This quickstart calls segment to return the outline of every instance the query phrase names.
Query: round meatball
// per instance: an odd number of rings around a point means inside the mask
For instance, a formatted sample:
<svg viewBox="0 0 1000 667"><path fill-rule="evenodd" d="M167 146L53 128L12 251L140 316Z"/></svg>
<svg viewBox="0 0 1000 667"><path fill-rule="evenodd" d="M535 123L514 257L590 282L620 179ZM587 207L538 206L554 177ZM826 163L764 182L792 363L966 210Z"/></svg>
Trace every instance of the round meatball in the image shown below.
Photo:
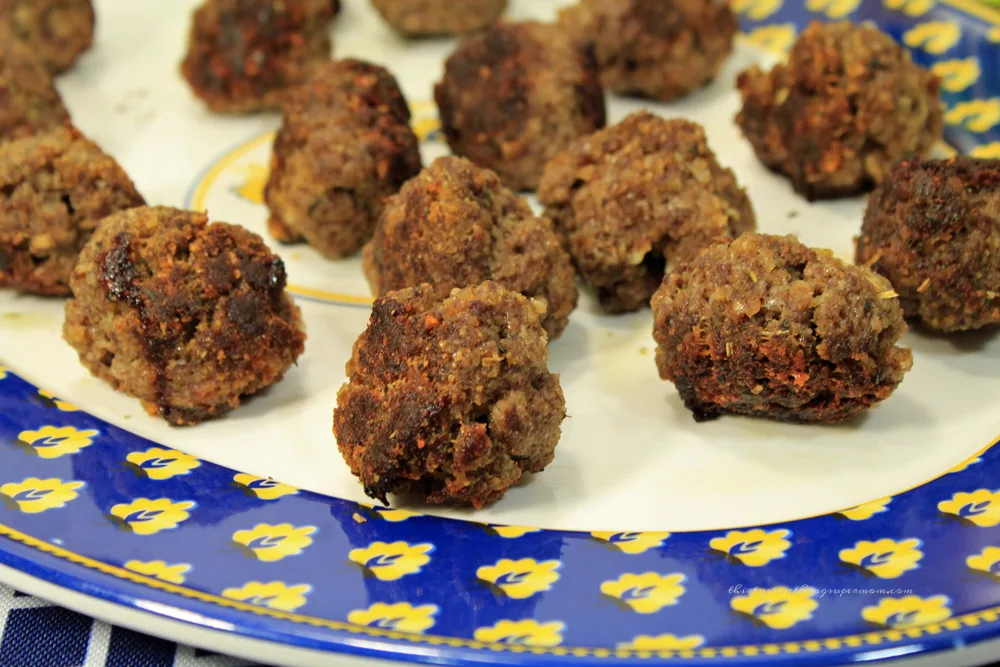
<svg viewBox="0 0 1000 667"><path fill-rule="evenodd" d="M535 22L498 25L463 40L453 55L446 61L444 79L436 86L435 93L443 132L453 152L498 173L507 186L515 190L532 190L536 188L545 165L552 156L574 140L606 126L605 101L592 48L575 45L559 27Z"/></svg>
<svg viewBox="0 0 1000 667"><path fill-rule="evenodd" d="M365 248L364 269L375 294L380 297L391 291L426 283L431 285L439 299L444 299L454 288L471 286L490 279L535 301L543 310L542 325L551 339L562 333L577 302L574 271L569 258L547 220L536 218L527 203L503 185L495 173L478 167L464 158L442 157L404 186L399 194L389 199L373 239Z"/></svg>
<svg viewBox="0 0 1000 667"><path fill-rule="evenodd" d="M0 43L14 41L26 45L37 59L52 73L60 73L72 67L79 55L92 46L95 24L95 15L92 0L3 0L0 4Z"/></svg>
<svg viewBox="0 0 1000 667"><path fill-rule="evenodd" d="M180 70L194 91L212 111L222 113L241 113L277 108L286 88L304 82L313 65L329 60L331 49L329 30L333 16L333 7L329 0L207 0L193 15L188 52Z"/></svg>
<svg viewBox="0 0 1000 667"><path fill-rule="evenodd" d="M73 128L63 127L53 131L0 144L0 286L34 294L65 296L70 294L69 280L81 250L102 218L121 210L143 205L144 201L128 176L115 160Z"/></svg>
<svg viewBox="0 0 1000 667"><path fill-rule="evenodd" d="M943 120L939 91L940 81L932 74L912 62L909 52L887 35L870 26L845 22L829 24L812 23L793 45L787 64L779 64L766 74L755 66L739 75L738 85L744 104L736 120L761 161L770 168L789 177L795 189L809 200L854 195L881 181L899 159L925 155L942 136Z"/></svg>
<svg viewBox="0 0 1000 667"><path fill-rule="evenodd" d="M70 117L49 73L28 48L16 42L0 43L0 119L0 142L6 141L68 124Z"/></svg>
<svg viewBox="0 0 1000 667"><path fill-rule="evenodd" d="M576 39L593 43L604 86L615 93L664 101L672 100L696 90L715 78L732 51L739 22L724 0L581 0L578 4L560 12L560 22Z"/></svg>
<svg viewBox="0 0 1000 667"><path fill-rule="evenodd" d="M339 390L333 428L340 451L369 496L387 503L388 493L416 493L431 503L448 503L481 507L499 498L526 473L540 472L552 461L565 415L565 403L558 376L548 372L546 341L537 310L528 299L491 281L475 286L456 290L442 302L433 288L426 286L392 292L376 301L368 328L355 343L352 359L347 364L348 383Z"/></svg>
<svg viewBox="0 0 1000 667"><path fill-rule="evenodd" d="M657 364L662 379L674 382L686 406L700 422L726 413L773 418L780 421L837 423L860 414L891 395L912 365L911 351L895 346L906 327L901 308L888 281L865 268L843 264L828 251L809 249L792 236L781 237L749 233L734 241L717 243L667 276L652 300Z"/></svg>
<svg viewBox="0 0 1000 667"><path fill-rule="evenodd" d="M602 308L614 314L644 309L662 281L668 264L685 261L715 240L734 237L755 227L755 217L747 195L737 184L734 173L719 165L700 125L684 120L665 120L646 112L638 112L612 127L576 142L547 165L538 194L584 281L595 290Z"/></svg>
<svg viewBox="0 0 1000 667"><path fill-rule="evenodd" d="M118 389L138 398L149 415L159 415L172 425L194 424L238 408L241 399L279 381L303 351L305 336L299 310L285 292L286 276L282 261L268 250L260 237L237 225L210 223L204 214L163 207L141 207L106 217L85 247L70 282L74 297L67 303L64 336L89 371Z"/></svg>
<svg viewBox="0 0 1000 667"><path fill-rule="evenodd" d="M902 162L876 189L869 200L857 249L857 262L870 267L887 278L898 293L905 315L919 319L925 327L947 332L975 329L1000 324L1000 161L959 158L954 160Z"/></svg>
<svg viewBox="0 0 1000 667"><path fill-rule="evenodd" d="M404 35L417 37L466 33L482 29L497 22L506 9L508 0L464 0L459 10L453 0L372 0L372 4L375 8L390 25Z"/></svg>
<svg viewBox="0 0 1000 667"><path fill-rule="evenodd" d="M264 194L270 210L269 230L277 240L287 243L305 241L328 258L340 258L357 253L371 237L387 196L395 193L406 180L417 174L422 166L418 140L410 126L410 111L393 76L381 67L353 60L347 60L318 67L307 84L290 91L284 103L283 125L275 139L270 176Z"/></svg>

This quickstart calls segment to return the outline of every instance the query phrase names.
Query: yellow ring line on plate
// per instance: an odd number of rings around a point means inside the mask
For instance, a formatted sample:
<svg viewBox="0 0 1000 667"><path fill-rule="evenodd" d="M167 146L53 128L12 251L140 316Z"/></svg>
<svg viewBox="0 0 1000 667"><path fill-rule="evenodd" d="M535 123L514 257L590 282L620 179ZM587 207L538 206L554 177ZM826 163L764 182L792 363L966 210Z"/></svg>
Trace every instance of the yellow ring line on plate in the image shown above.
<svg viewBox="0 0 1000 667"><path fill-rule="evenodd" d="M1000 621L1000 605L952 617L941 622L902 630L889 629L822 639L758 644L711 647L680 651L657 651L566 646L548 647L530 647L498 643L488 643L456 637L407 633L364 626L262 607L162 581L86 557L0 524L0 535L53 556L123 580L208 603L287 621L386 639L406 641L414 643L506 652L528 652L545 655L573 655L581 657L620 657L639 658L687 656L709 658L750 656L762 654L812 652L878 644L937 634Z"/></svg>

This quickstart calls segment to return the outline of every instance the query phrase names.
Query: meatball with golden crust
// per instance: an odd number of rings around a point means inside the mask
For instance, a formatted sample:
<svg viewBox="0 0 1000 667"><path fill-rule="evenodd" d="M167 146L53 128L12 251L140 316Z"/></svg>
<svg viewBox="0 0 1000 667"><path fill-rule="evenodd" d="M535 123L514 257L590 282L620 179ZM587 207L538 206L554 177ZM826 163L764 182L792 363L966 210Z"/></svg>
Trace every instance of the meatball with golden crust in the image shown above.
<svg viewBox="0 0 1000 667"><path fill-rule="evenodd" d="M667 101L675 99L697 90L715 78L732 52L739 21L724 0L581 0L578 4L561 11L560 22L576 39L593 43L604 86L617 94Z"/></svg>
<svg viewBox="0 0 1000 667"><path fill-rule="evenodd" d="M480 168L463 158L444 156L404 185L399 194L389 199L372 241L365 248L364 269L376 296L407 287L430 284L439 298L444 299L454 288L472 286L490 279L531 299L545 309L541 322L549 337L553 339L562 333L577 302L574 270L549 222L535 216L526 202L504 186L494 172Z"/></svg>
<svg viewBox="0 0 1000 667"><path fill-rule="evenodd" d="M414 37L459 34L480 30L498 21L506 9L508 0L464 0L459 9L452 0L372 0L372 4L387 23L404 35Z"/></svg>
<svg viewBox="0 0 1000 667"><path fill-rule="evenodd" d="M944 161L913 161L900 163L870 197L857 247L857 262L870 267L887 278L899 294L904 312L929 328L947 332L976 329L1000 324L1000 160L956 159Z"/></svg>
<svg viewBox="0 0 1000 667"><path fill-rule="evenodd" d="M213 111L219 113L242 113L278 108L285 89L304 82L312 67L330 59L331 45L329 29L333 16L333 7L329 0L207 0L194 14L186 57L180 69L194 92Z"/></svg>
<svg viewBox="0 0 1000 667"><path fill-rule="evenodd" d="M733 172L719 165L700 125L683 120L665 120L646 112L638 112L612 127L579 140L557 155L547 166L537 195L568 249L582 279L595 290L603 309L615 314L644 309L662 281L668 264L684 261L714 241L734 237L755 227L755 216L745 191L738 186Z"/></svg>
<svg viewBox="0 0 1000 667"><path fill-rule="evenodd" d="M95 24L95 15L92 0L3 0L0 4L0 43L18 42L28 47L35 57L52 73L60 73L72 67L79 55L92 46Z"/></svg>
<svg viewBox="0 0 1000 667"><path fill-rule="evenodd" d="M277 240L287 243L305 241L327 257L335 259L355 254L370 239L387 196L396 193L402 184L421 170L419 142L410 126L410 110L393 76L382 67L355 60L346 60L319 66L305 84L289 91L283 105L283 125L275 139L270 176L265 189L265 200L270 210L269 230Z"/></svg>
<svg viewBox="0 0 1000 667"><path fill-rule="evenodd" d="M101 220L112 213L145 204L128 176L115 160L70 126L51 131L0 144L0 287L41 295L68 296L70 292L69 281L80 252Z"/></svg>
<svg viewBox="0 0 1000 667"><path fill-rule="evenodd" d="M606 122L605 102L592 49L575 44L558 26L528 22L498 25L464 39L446 62L444 78L434 89L443 132L453 152L497 173L509 188L516 190L535 190L547 161L576 139L604 127Z"/></svg>
<svg viewBox="0 0 1000 667"><path fill-rule="evenodd" d="M887 35L870 26L845 22L829 24L813 23L800 35L790 53L787 64L779 64L766 74L755 66L740 74L737 82L744 104L736 120L761 161L771 169L787 176L796 190L810 200L855 195L880 182L900 159L925 156L942 136L943 116L939 96L940 81L931 73L912 62L909 52Z"/></svg>
<svg viewBox="0 0 1000 667"><path fill-rule="evenodd" d="M906 328L901 308L888 281L865 268L848 265L834 258L829 251L809 249L792 236L781 237L749 233L734 241L717 243L668 275L652 300L657 364L662 379L674 382L683 400L699 422L725 414L740 414L793 422L837 423L860 414L889 397L912 366L912 352L895 345Z"/></svg>
<svg viewBox="0 0 1000 667"><path fill-rule="evenodd" d="M303 351L305 338L300 312L285 291L286 277L283 262L269 250L260 237L235 224L210 223L204 214L163 207L139 207L104 219L82 252L71 281L73 297L67 304L64 336L90 372L122 391L138 398L149 415L159 415L172 425L194 424L226 413L240 406L241 399L279 381Z"/></svg>
<svg viewBox="0 0 1000 667"><path fill-rule="evenodd" d="M430 503L469 505L478 508L498 499L526 473L540 472L552 461L565 415L565 403L558 376L548 372L546 338L535 306L528 299L493 282L456 290L442 302L430 286L404 289L377 299L368 327L355 344L352 358L347 365L348 382L339 390L333 428L340 452L369 495L386 503L389 493L415 493Z"/></svg>
<svg viewBox="0 0 1000 667"><path fill-rule="evenodd" d="M53 83L52 77L41 62L22 43L0 43L0 123L0 142L6 141L66 125L70 122L70 116Z"/></svg>

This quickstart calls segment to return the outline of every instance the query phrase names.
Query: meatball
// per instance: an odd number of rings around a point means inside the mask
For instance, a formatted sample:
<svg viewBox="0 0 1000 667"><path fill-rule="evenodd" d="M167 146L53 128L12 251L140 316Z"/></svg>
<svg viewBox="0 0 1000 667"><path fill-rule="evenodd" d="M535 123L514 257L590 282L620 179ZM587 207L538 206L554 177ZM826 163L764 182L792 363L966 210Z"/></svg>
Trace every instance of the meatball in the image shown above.
<svg viewBox="0 0 1000 667"><path fill-rule="evenodd" d="M494 171L514 190L532 190L536 188L545 165L552 156L578 138L606 126L605 103L592 48L575 45L557 26L530 22L498 25L463 40L453 55L446 61L444 78L434 89L443 131L452 151Z"/></svg>
<svg viewBox="0 0 1000 667"><path fill-rule="evenodd" d="M727 2L719 0L582 0L578 4L560 12L560 22L576 39L593 43L604 86L617 93L663 101L673 100L696 90L715 78L732 51L738 22Z"/></svg>
<svg viewBox="0 0 1000 667"><path fill-rule="evenodd" d="M410 36L429 36L465 33L479 30L495 23L506 10L508 0L466 0L461 4L461 9L457 9L453 0L372 0L372 4L387 22L402 34Z"/></svg>
<svg viewBox="0 0 1000 667"><path fill-rule="evenodd" d="M0 144L0 286L43 295L66 296L70 294L69 280L81 250L102 218L122 210L143 205L144 201L128 176L115 160L70 126Z"/></svg>
<svg viewBox="0 0 1000 667"><path fill-rule="evenodd" d="M542 325L551 339L562 333L577 302L574 271L569 258L547 220L536 218L527 203L504 186L495 173L478 167L464 158L442 157L403 186L399 194L389 199L372 241L364 249L364 270L376 296L407 287L429 284L439 299L444 299L454 288L472 286L490 279L531 299L544 309Z"/></svg>
<svg viewBox="0 0 1000 667"><path fill-rule="evenodd" d="M89 371L118 389L138 398L149 415L159 415L172 425L192 424L221 415L238 407L241 399L279 381L303 351L305 336L299 310L285 292L286 276L282 261L268 250L260 237L237 225L210 223L204 214L163 207L142 207L112 215L103 221L82 252L70 282L74 297L67 303L64 336Z"/></svg>
<svg viewBox="0 0 1000 667"><path fill-rule="evenodd" d="M432 503L451 503L481 507L501 497L525 473L540 472L552 461L565 415L565 403L558 376L547 371L546 337L535 306L526 298L491 281L477 286L457 289L442 302L430 286L403 289L376 300L368 328L359 338L347 366L348 382L340 389L334 416L334 432L342 455L369 495L387 504L387 494L413 492Z"/></svg>
<svg viewBox="0 0 1000 667"><path fill-rule="evenodd" d="M287 244L304 240L328 258L339 258L355 254L370 239L386 197L397 192L402 184L421 170L418 140L410 126L410 111L393 76L383 68L353 59L321 65L306 84L289 92L283 105L283 125L275 139L270 176L264 194L270 210L269 229L275 238Z"/></svg>
<svg viewBox="0 0 1000 667"><path fill-rule="evenodd" d="M755 66L739 75L738 85L744 104L736 120L761 161L770 168L789 177L795 189L809 200L854 195L881 181L899 159L925 155L942 136L943 116L939 98L939 79L912 62L909 52L887 35L870 26L845 22L829 24L812 23L792 47L787 64L779 64L766 74Z"/></svg>
<svg viewBox="0 0 1000 667"><path fill-rule="evenodd" d="M912 365L911 351L895 345L906 328L902 310L888 281L867 269L843 264L828 251L809 249L792 236L780 237L748 232L735 241L716 243L669 275L652 299L657 365L662 379L674 382L684 402L699 422L727 413L766 417L782 421L836 423L858 415L890 396Z"/></svg>
<svg viewBox="0 0 1000 667"><path fill-rule="evenodd" d="M28 47L35 57L52 73L60 73L72 67L79 55L91 47L95 28L95 15L92 0L3 0L0 4L0 43L18 42Z"/></svg>
<svg viewBox="0 0 1000 667"><path fill-rule="evenodd" d="M959 158L954 160L902 162L876 189L869 200L857 249L857 262L870 267L887 278L899 294L904 312L929 328L947 332L975 329L1000 324L1000 160L982 160Z"/></svg>
<svg viewBox="0 0 1000 667"><path fill-rule="evenodd" d="M714 241L734 237L755 227L755 217L747 195L737 184L734 173L719 165L700 125L684 120L664 120L645 111L629 115L622 123L579 140L557 155L546 168L537 194L570 253L581 277L596 293L602 307L613 314L643 309L662 281L668 263L683 262Z"/></svg>
<svg viewBox="0 0 1000 667"><path fill-rule="evenodd" d="M180 68L195 94L205 102L210 110L221 113L241 113L278 108L284 89L303 82L313 66L330 58L331 44L329 29L333 16L333 7L329 0L207 0L193 15L188 53Z"/></svg>
<svg viewBox="0 0 1000 667"><path fill-rule="evenodd" d="M0 43L0 98L0 142L29 135L37 132L55 128L69 123L70 117L48 71L27 47L16 42Z"/></svg>

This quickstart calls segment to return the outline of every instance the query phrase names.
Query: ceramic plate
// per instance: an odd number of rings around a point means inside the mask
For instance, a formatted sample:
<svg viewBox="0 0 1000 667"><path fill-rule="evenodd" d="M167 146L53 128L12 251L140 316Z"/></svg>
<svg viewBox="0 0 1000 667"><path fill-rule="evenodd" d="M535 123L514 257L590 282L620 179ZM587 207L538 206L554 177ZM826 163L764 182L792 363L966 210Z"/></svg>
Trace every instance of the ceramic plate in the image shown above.
<svg viewBox="0 0 1000 667"><path fill-rule="evenodd" d="M340 458L331 433L331 414L353 341L366 325L370 300L358 261L328 262L304 245L278 248L308 325L307 352L285 380L224 419L179 430L144 415L137 402L90 378L60 336L63 302L3 294L0 306L0 563L50 586L48 595L80 607L78 594L226 633L237 648L262 639L286 663L297 649L319 660L329 651L447 663L588 664L666 660L684 664L836 664L945 649L1000 636L1000 447L990 449L1000 433L1000 336L984 333L947 338L907 333L916 364L896 394L866 418L838 427L796 426L732 417L698 425L654 368L650 312L621 317L602 316L586 295L564 336L551 344L550 366L561 374L570 412L554 464L478 513L406 505L372 507ZM215 117L205 111L178 76L192 1L159 3L106 0L98 3L100 28L96 48L59 84L80 128L121 161L150 202L187 206L267 235L261 196L277 116ZM774 63L810 19L874 20L944 78L948 150L1000 157L1000 19L983 6L938 0L736 0L745 35L718 81L678 103L650 107L666 117L687 116L705 125L713 148L749 190L763 232L792 233L849 259L864 199L807 204L780 178L762 168L734 125L736 72L755 62ZM391 67L411 101L426 160L445 153L429 94L454 41L401 42L383 25L365 0L349 0L334 30L337 55L368 58ZM511 0L512 16L552 18L561 1ZM611 121L645 105L612 98Z"/></svg>

